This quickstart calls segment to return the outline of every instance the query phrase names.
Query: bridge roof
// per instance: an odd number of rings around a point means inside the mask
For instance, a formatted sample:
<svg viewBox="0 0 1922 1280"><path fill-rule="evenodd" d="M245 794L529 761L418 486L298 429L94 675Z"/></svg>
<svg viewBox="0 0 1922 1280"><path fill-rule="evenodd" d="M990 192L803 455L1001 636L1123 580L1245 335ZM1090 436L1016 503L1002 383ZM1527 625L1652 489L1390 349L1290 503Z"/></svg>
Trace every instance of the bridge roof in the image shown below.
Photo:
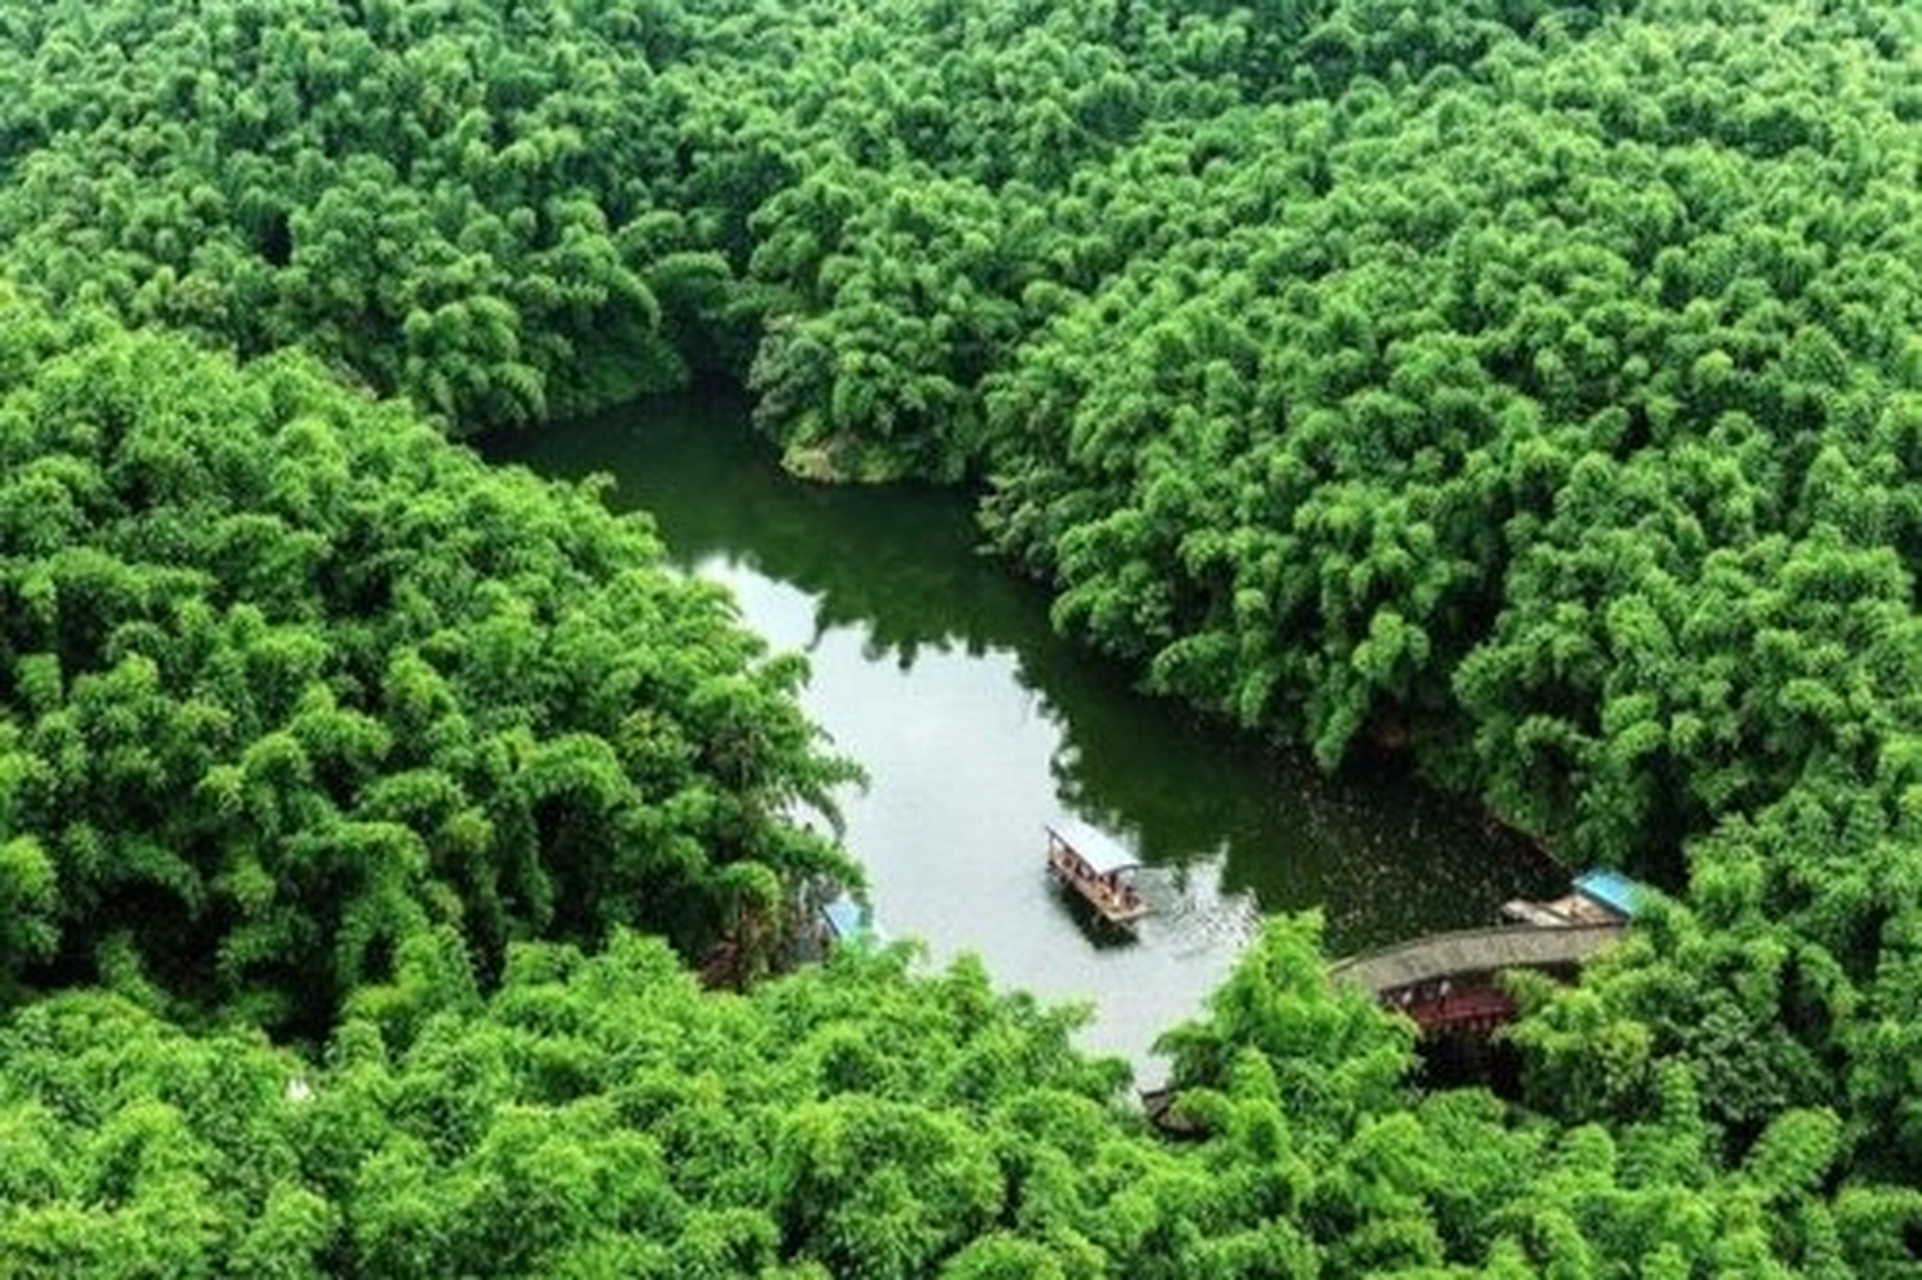
<svg viewBox="0 0 1922 1280"><path fill-rule="evenodd" d="M1516 967L1550 967L1583 961L1619 937L1625 926L1616 922L1551 928L1521 925L1457 931L1432 935L1340 961L1329 970L1335 983L1380 994L1425 982Z"/></svg>

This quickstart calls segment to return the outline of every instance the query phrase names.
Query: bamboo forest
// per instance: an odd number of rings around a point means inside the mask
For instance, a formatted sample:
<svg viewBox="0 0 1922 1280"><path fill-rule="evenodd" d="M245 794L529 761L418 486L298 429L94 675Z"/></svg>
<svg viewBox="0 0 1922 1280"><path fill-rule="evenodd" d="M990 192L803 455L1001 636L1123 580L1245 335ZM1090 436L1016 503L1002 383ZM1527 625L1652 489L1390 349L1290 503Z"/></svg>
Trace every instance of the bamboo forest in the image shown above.
<svg viewBox="0 0 1922 1280"><path fill-rule="evenodd" d="M0 0L0 1275L27 1277L1649 1277L1922 1277L1922 7L1891 0ZM1043 1001L971 958L927 964L909 938L793 961L813 885L861 886L836 805L865 772L802 712L807 661L751 634L726 591L675 571L646 515L617 513L601 481L548 481L472 448L696 384L732 388L798 484L944 485L971 495L983 549L1048 592L1055 629L1210 724L1342 770L1383 754L1567 868L1610 867L1648 886L1632 928L1567 983L1514 974L1513 1081L1434 1078L1410 1019L1332 980L1319 915L1275 912L1194 1016L1164 1032L1174 1123L1151 1123L1128 1065L1075 1043L1086 1009Z"/></svg>

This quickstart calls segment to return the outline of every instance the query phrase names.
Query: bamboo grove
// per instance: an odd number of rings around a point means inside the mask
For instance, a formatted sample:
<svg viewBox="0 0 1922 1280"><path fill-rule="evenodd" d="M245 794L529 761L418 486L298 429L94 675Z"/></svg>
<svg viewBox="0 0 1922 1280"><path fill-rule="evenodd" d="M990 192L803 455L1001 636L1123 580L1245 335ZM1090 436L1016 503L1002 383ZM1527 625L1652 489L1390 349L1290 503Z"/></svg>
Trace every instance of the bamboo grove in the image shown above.
<svg viewBox="0 0 1922 1280"><path fill-rule="evenodd" d="M0 27L0 1272L25 1275L1904 1276L1922 1271L1922 106L1917 10L1896 0L1201 0L704 0L4 1ZM608 515L596 494L486 467L450 438L573 416L698 377L740 382L793 471L821 479L969 484L988 546L1053 589L1056 624L1230 725L1342 762L1385 749L1576 863L1623 865L1665 889L1633 936L1570 989L1525 989L1523 1100L1417 1087L1409 1026L1327 987L1312 919L1276 921L1200 1017L1168 1035L1195 1141L1157 1137L1126 1104L1125 1071L1072 1049L1073 1015L994 988L974 965L926 975L893 951L713 994L687 968L811 876L859 877L831 840L834 789L856 778L795 707L804 666L743 634L724 597L670 575L645 521Z"/></svg>

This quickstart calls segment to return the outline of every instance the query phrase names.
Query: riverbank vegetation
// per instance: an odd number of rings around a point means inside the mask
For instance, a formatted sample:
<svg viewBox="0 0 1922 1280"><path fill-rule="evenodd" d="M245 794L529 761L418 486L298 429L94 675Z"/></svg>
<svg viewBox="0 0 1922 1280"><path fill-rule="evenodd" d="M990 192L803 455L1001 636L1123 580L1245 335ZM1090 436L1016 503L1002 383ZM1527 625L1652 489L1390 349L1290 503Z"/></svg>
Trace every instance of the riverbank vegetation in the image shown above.
<svg viewBox="0 0 1922 1280"><path fill-rule="evenodd" d="M853 873L827 839L790 820L796 805L833 817L832 788L856 774L824 751L793 701L800 663L764 654L717 591L673 577L646 526L610 516L591 492L545 488L523 474L491 472L420 423L409 409L340 388L305 356L238 368L177 338L50 322L25 304L0 303L0 358L10 375L0 398L0 695L8 712L0 742L0 805L7 851L0 979L13 989L104 981L176 1011L241 1016L275 1030L326 1031L350 990L385 973L415 934L451 929L484 973L497 972L510 942L536 937L594 942L617 924L660 932L697 957L726 923L746 914L783 918L783 882Z"/></svg>
<svg viewBox="0 0 1922 1280"><path fill-rule="evenodd" d="M1912 1274L1922 1263L1922 596L1922 226L1914 10L1893 0L1026 4L1025 0L207 3L0 5L0 711L0 975L12 1013L0 1059L0 1256L25 1273L649 1274ZM1575 860L1623 864L1667 889L1633 939L1520 1024L1528 1111L1473 1093L1413 1093L1405 1029L1326 990L1306 925L1278 925L1175 1047L1202 1142L1166 1146L1118 1107L1114 1073L1071 1052L1063 1022L965 971L913 978L898 957L857 958L734 996L700 995L675 963L764 917L797 878L851 871L799 818L847 777L793 707L799 664L760 652L714 595L666 576L650 533L578 492L486 470L437 434L528 427L699 375L741 379L795 470L861 480L921 476L980 485L985 539L1055 590L1059 625L1136 664L1148 684L1338 764L1383 745Z"/></svg>

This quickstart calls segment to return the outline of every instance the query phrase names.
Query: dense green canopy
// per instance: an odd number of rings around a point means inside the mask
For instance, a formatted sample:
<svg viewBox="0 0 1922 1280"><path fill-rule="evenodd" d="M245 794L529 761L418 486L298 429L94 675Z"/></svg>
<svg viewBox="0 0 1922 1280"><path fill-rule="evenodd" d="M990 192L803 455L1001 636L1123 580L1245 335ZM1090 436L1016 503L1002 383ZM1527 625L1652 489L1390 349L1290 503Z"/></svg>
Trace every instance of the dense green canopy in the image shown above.
<svg viewBox="0 0 1922 1280"><path fill-rule="evenodd" d="M735 996L702 993L660 944L623 934L600 956L543 944L517 948L495 995L477 996L458 961L429 937L406 949L397 981L356 996L321 1065L307 1063L244 1032L190 1039L112 995L73 993L37 1003L0 1036L0 1260L12 1274L447 1276L1125 1277L1659 1275L1893 1274L1917 1193L1860 1187L1824 1202L1841 1143L1832 1111L1783 1111L1738 1170L1717 1179L1711 1130L1687 1071L1664 1074L1659 1121L1614 1130L1516 1122L1485 1092L1410 1093L1410 1030L1358 997L1329 991L1309 927L1273 929L1180 1045L1194 1082L1182 1105L1207 1136L1171 1146L1112 1101L1119 1068L1087 1064L1067 1046L1072 1019L993 992L977 966L910 978L904 956L854 957Z"/></svg>
<svg viewBox="0 0 1922 1280"><path fill-rule="evenodd" d="M1900 0L1098 0L1073 6L1017 0L202 0L0 3L0 563L0 1166L0 1271L34 1273L1157 1275L1911 1275L1922 1250L1922 160L1915 7ZM1670 892L1578 990L1535 990L1518 1032L1530 1110L1410 1086L1407 1028L1327 993L1307 930L1278 926L1174 1049L1200 1143L1169 1147L1116 1102L1117 1074L1070 1051L1063 1022L963 971L916 979L891 956L707 997L675 966L724 934L764 958L803 879L852 870L803 820L847 777L793 706L800 664L764 653L712 591L667 577L645 524L607 516L593 495L488 470L437 434L541 422L698 374L739 378L797 472L978 483L988 540L1055 590L1057 622L1225 721L1309 748L1328 766L1386 747L1575 860L1627 865Z"/></svg>
<svg viewBox="0 0 1922 1280"><path fill-rule="evenodd" d="M784 918L782 881L844 869L826 840L789 820L797 803L833 813L829 790L852 772L823 753L792 700L801 665L765 655L717 591L670 575L646 526L610 516L590 492L556 490L521 474L492 472L394 406L338 387L303 358L240 369L174 339L54 326L19 304L0 306L0 848L0 978L10 987L95 980L282 1025L324 1030L345 991L388 972L395 949L436 924L456 928L490 971L516 937L600 938L612 924L644 925L695 950L741 912Z"/></svg>

